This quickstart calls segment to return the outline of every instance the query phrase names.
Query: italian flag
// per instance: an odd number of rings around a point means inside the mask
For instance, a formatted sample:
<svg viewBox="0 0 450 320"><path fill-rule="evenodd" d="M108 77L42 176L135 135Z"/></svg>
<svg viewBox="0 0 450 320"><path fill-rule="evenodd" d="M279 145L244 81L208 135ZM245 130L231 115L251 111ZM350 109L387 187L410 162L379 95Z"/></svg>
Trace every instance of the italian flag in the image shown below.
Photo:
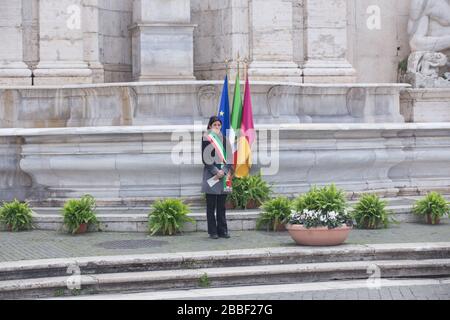
<svg viewBox="0 0 450 320"><path fill-rule="evenodd" d="M238 143L238 139L241 127L242 115L242 102L240 88L240 84L239 73L236 78L234 91L233 104L231 118L231 124L229 134L229 138L234 158L234 168L236 171L237 159Z"/></svg>

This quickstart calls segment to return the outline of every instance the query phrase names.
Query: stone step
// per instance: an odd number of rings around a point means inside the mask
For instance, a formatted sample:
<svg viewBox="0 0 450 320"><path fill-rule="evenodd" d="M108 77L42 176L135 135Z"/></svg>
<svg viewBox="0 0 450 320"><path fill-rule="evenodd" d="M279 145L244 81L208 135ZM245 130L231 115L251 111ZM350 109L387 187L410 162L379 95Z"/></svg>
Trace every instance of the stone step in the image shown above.
<svg viewBox="0 0 450 320"><path fill-rule="evenodd" d="M164 290L201 288L202 287L226 287L250 285L261 285L289 283L306 283L322 281L368 279L370 274L376 269L382 279L398 278L431 277L450 277L450 259L430 259L428 260L403 260L387 261L381 260L367 261L333 262L293 264L210 268L188 269L136 272L111 273L75 276L71 278L59 277L0 281L0 299L44 298L59 295L82 295Z"/></svg>
<svg viewBox="0 0 450 320"><path fill-rule="evenodd" d="M111 232L148 232L148 211L141 208L117 209L103 208L97 210L97 216L100 223L99 230ZM261 209L255 210L227 210L227 217L228 229L232 231L256 230L256 221L261 211ZM34 208L34 224L36 229L43 230L62 230L63 226L63 219L61 214L56 208ZM387 209L394 212L394 218L400 222L420 222L424 219L411 213L411 206L403 205L397 205L395 206L388 206ZM207 220L205 211L195 211L188 215L195 220L195 224L187 223L184 225L183 232L203 232L207 231ZM444 216L443 220L448 218Z"/></svg>
<svg viewBox="0 0 450 320"><path fill-rule="evenodd" d="M450 242L445 243L422 243L388 244L358 245L344 245L336 247L289 247L258 249L248 249L221 251L191 252L179 253L118 256L67 258L23 261L0 262L0 281L45 277L56 277L69 276L74 269L79 270L79 274L88 275L109 273L154 271L205 268L217 268L243 266L273 265L311 263L388 260L397 260L450 259Z"/></svg>
<svg viewBox="0 0 450 320"><path fill-rule="evenodd" d="M420 293L413 300L423 300L427 298L435 299L441 296L434 294L430 295L430 291L422 292L424 287L429 287L437 289L450 286L450 278L424 279L417 278L409 279L401 278L403 279L382 279L368 282L367 279L359 280L348 280L317 282L310 282L268 285L256 285L219 288L193 289L158 291L146 291L135 293L98 294L89 296L71 297L47 298L50 300L179 300L183 299L194 300L268 300L275 299L298 300L314 299L323 300L324 296L319 293L325 294L332 291L334 295L325 299L340 300L411 300L412 296L403 296L400 292L392 295L388 292L382 295L377 295L377 291L384 289L384 290L404 288L413 290ZM358 293L348 293L352 291L358 290ZM374 291L376 295L373 296L369 293Z"/></svg>

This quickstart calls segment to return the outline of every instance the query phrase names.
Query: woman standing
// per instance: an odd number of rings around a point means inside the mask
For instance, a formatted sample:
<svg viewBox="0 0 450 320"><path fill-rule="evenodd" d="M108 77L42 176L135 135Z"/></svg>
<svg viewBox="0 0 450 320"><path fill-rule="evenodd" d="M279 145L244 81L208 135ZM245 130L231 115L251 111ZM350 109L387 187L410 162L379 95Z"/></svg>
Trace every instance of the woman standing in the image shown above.
<svg viewBox="0 0 450 320"><path fill-rule="evenodd" d="M204 166L202 188L202 192L206 194L208 233L211 239L225 238L229 238L226 219L226 213L225 204L227 195L225 192L225 186L227 178L231 176L232 160L231 146L221 132L222 122L218 117L214 116L210 118L207 129L207 133L203 136L202 147L202 158Z"/></svg>

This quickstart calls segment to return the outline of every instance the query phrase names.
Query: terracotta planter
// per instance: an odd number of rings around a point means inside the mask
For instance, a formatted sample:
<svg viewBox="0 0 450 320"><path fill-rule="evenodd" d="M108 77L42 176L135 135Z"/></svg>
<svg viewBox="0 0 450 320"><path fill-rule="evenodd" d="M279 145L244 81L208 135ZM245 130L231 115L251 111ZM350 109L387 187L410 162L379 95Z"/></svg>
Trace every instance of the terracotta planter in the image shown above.
<svg viewBox="0 0 450 320"><path fill-rule="evenodd" d="M235 206L233 202L231 201L226 201L225 206L226 209L229 210L235 209Z"/></svg>
<svg viewBox="0 0 450 320"><path fill-rule="evenodd" d="M286 226L285 224L278 224L275 230L277 232L282 232L287 231Z"/></svg>
<svg viewBox="0 0 450 320"><path fill-rule="evenodd" d="M79 227L75 233L76 234L81 234L86 233L88 228L88 224L87 223L83 223L82 225L81 223Z"/></svg>
<svg viewBox="0 0 450 320"><path fill-rule="evenodd" d="M252 199L247 202L246 209L256 209L260 207L261 205L261 203L259 201L255 200Z"/></svg>
<svg viewBox="0 0 450 320"><path fill-rule="evenodd" d="M429 213L426 217L427 224L430 224L435 225L440 224L440 219L441 218L437 217L436 216L435 223L433 223L432 215L430 214Z"/></svg>
<svg viewBox="0 0 450 320"><path fill-rule="evenodd" d="M13 225L9 224L7 226L7 231L12 232L13 230L12 231L12 226Z"/></svg>
<svg viewBox="0 0 450 320"><path fill-rule="evenodd" d="M334 229L329 229L326 227L321 227L308 229L301 225L293 225L287 224L286 228L291 236L297 244L301 245L314 246L332 246L339 245L345 242L352 228L345 225Z"/></svg>

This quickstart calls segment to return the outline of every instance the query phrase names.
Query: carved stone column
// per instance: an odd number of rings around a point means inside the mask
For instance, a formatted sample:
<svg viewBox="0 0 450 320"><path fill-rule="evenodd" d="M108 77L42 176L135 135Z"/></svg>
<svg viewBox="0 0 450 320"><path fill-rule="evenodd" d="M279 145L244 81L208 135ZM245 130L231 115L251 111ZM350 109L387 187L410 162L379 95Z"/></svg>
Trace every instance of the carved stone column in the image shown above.
<svg viewBox="0 0 450 320"><path fill-rule="evenodd" d="M0 1L0 41L1 45L0 54L0 85L31 85L32 81L31 76L31 71L24 62L23 49L22 6L22 0L10 0L6 1Z"/></svg>
<svg viewBox="0 0 450 320"><path fill-rule="evenodd" d="M294 62L293 45L293 6L292 1L280 0L252 0L250 7L250 42L251 42L249 74L253 80L286 81L301 82L301 71L298 65Z"/></svg>
<svg viewBox="0 0 450 320"><path fill-rule="evenodd" d="M316 82L320 83L351 82L355 82L355 71L347 59L348 44L347 39L347 0L305 0L305 30L304 34L305 42L305 63L303 66L304 83Z"/></svg>
<svg viewBox="0 0 450 320"><path fill-rule="evenodd" d="M35 77L35 84L39 85L52 84L83 83L92 83L92 73L84 59L83 26L83 0L40 0L39 4L40 52L40 61L34 73Z"/></svg>

